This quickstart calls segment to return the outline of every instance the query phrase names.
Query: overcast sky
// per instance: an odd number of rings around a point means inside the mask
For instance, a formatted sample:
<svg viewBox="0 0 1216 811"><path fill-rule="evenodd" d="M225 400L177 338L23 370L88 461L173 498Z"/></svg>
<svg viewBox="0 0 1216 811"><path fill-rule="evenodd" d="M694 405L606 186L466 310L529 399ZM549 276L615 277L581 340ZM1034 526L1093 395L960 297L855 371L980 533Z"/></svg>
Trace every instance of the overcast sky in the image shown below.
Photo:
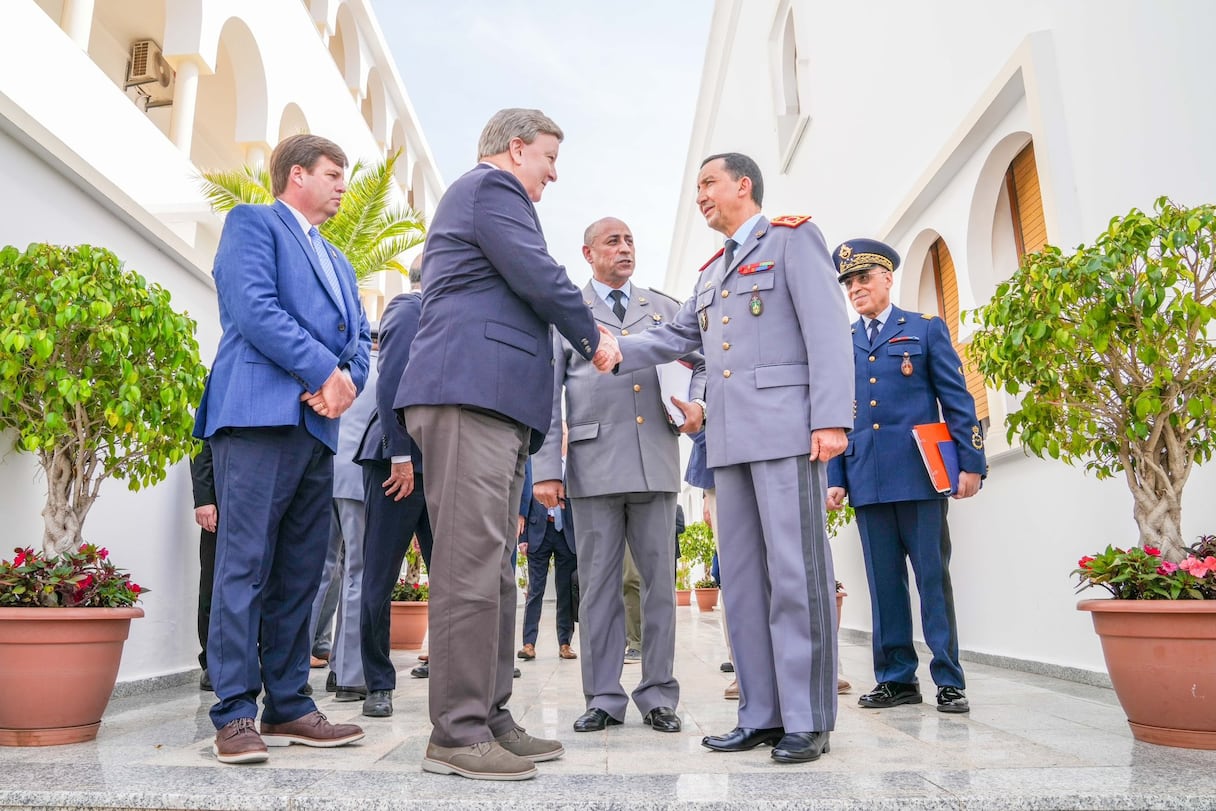
<svg viewBox="0 0 1216 811"><path fill-rule="evenodd" d="M548 185L538 210L550 251L581 287L591 275L581 252L583 228L602 216L617 216L632 227L638 254L635 282L660 287L666 268L681 185L695 180L683 176L712 9L712 0L669 2L622 0L612 4L553 0L493 3L486 0L371 0L444 182L449 184L475 164L477 138L490 115L504 107L538 107L556 121L566 135L557 161L558 183ZM682 299L687 291L667 291Z"/></svg>

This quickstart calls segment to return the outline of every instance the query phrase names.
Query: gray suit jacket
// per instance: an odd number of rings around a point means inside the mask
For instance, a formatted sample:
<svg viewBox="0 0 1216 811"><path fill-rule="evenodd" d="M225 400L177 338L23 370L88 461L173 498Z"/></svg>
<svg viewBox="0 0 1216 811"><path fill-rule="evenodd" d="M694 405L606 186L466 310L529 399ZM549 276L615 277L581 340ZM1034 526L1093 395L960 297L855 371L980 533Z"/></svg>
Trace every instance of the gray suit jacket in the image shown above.
<svg viewBox="0 0 1216 811"><path fill-rule="evenodd" d="M602 374L561 336L553 330L554 380L552 423L545 443L533 458L534 481L562 479L561 446L562 393L564 388L568 430L567 495L576 498L635 492L679 492L680 482L678 436L669 425L659 393L658 374L652 366L616 376ZM623 324L588 282L582 293L597 322L617 335L630 335L652 329L670 320L679 310L678 302L663 293L633 285ZM705 386L704 358L692 352L684 359L693 364L692 397L702 398Z"/></svg>
<svg viewBox="0 0 1216 811"><path fill-rule="evenodd" d="M704 348L707 371L706 457L710 468L791 457L809 452L811 431L823 428L852 428L854 389L852 351L849 321L830 255L819 228L802 218L780 218L790 226L772 224L763 216L738 249L729 269L718 255L704 268L691 297L669 324L619 339L624 359L616 372L621 375Z"/></svg>
<svg viewBox="0 0 1216 811"><path fill-rule="evenodd" d="M333 460L334 476L333 497L363 501L364 493L362 468L355 460L361 441L376 410L377 366L377 352L373 350L370 354L369 369L365 387L348 410L339 419L338 446Z"/></svg>

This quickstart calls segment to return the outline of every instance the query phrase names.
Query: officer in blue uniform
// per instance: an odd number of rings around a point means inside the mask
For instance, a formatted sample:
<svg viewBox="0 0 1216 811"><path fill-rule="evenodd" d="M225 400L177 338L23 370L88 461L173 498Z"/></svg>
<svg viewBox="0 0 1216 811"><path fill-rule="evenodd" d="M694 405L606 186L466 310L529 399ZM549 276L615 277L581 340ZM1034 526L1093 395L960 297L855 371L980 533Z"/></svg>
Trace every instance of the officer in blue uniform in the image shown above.
<svg viewBox="0 0 1216 811"><path fill-rule="evenodd" d="M858 700L863 708L886 708L923 701L916 676L918 661L914 647L906 562L910 559L920 597L923 634L933 655L930 671L937 686L938 711L953 713L969 712L964 676L958 657L957 627L948 568L951 546L946 518L948 498L934 489L912 434L913 425L945 421L956 448L960 472L953 498L968 498L978 492L986 467L981 426L945 322L936 316L905 311L891 304L890 292L900 257L890 246L876 240L855 239L837 246L832 256L851 305L860 316L852 330L855 370L855 421L845 453L828 462L828 510L840 509L846 496L857 513L872 605L874 669L878 685Z"/></svg>

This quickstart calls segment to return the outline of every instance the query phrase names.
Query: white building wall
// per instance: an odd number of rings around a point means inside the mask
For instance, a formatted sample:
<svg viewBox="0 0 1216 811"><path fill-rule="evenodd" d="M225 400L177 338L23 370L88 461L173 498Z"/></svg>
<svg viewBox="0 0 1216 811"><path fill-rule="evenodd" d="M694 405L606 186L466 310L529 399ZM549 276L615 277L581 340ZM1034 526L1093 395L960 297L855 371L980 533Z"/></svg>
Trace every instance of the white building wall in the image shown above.
<svg viewBox="0 0 1216 811"><path fill-rule="evenodd" d="M672 291L691 291L699 267L722 243L697 214L692 179L704 155L737 150L755 157L764 173L767 214L812 214L830 245L862 235L886 240L897 248L906 260L896 275L895 302L914 309L923 300L922 271L927 249L940 235L956 261L962 310L975 309L1012 270L1010 232L994 226L1003 176L1013 155L1033 138L1050 242L1066 247L1094 239L1111 218L1135 206L1148 210L1160 194L1190 205L1216 201L1216 154L1203 146L1216 129L1216 108L1204 102L1216 59L1206 39L1216 27L1216 6L1203 0L1178 0L1165 6L1147 0L981 3L953 0L829 3L806 0L718 0L714 18L666 285ZM990 475L979 497L951 504L954 584L962 647L970 651L1094 671L1105 670L1088 617L1077 611L1068 573L1083 553L1136 541L1131 499L1122 479L1100 482L1062 464L1030 458L1006 442L1002 419L1015 404L1004 394L991 391ZM798 92L805 127L792 155L777 135L788 126L778 118L781 31L791 10L796 29ZM868 596L856 529L849 529L834 542L838 576L848 586L844 627L869 630ZM1216 504L1204 497L1216 484L1216 467L1193 473L1184 510L1184 537L1216 531Z"/></svg>
<svg viewBox="0 0 1216 811"><path fill-rule="evenodd" d="M87 52L59 28L63 4L54 0L8 0L0 13L0 177L10 201L0 222L0 243L24 247L32 242L87 243L109 247L133 269L170 290L175 307L197 320L201 356L209 365L221 334L210 267L221 224L197 189L199 169L234 168L249 159L266 160L284 125L293 133L302 125L339 143L352 160L376 161L385 155L387 134L397 128L415 161L416 171L400 177L429 188L419 196L433 203L445 188L367 0L257 0L97 0ZM195 525L188 467L183 462L156 488L132 494L120 480L106 481L85 525L85 539L109 547L117 563L150 591L142 602L147 617L133 624L119 676L120 682L177 673L197 666L196 612L199 528ZM189 63L199 66L199 109L185 120L193 136L189 153L170 138L173 106L143 112L123 90L126 48L140 37L158 41L181 80ZM45 485L35 458L12 450L12 436L0 437L0 513L5 519L6 548L40 545ZM372 132L326 45L339 11L345 21L346 46L362 66L360 82L370 74L378 82L376 132ZM373 280L382 289L400 289L399 281ZM411 189L403 182L398 195L403 202Z"/></svg>

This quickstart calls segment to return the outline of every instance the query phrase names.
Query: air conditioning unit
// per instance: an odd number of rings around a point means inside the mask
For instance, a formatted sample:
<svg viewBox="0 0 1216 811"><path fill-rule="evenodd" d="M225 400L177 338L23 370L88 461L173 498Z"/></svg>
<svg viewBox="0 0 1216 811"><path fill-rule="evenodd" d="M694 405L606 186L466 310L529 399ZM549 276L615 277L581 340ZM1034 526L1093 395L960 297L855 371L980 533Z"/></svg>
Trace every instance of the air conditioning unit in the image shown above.
<svg viewBox="0 0 1216 811"><path fill-rule="evenodd" d="M151 40L137 40L131 46L125 88L136 88L145 109L172 104L175 74L164 58L159 45Z"/></svg>

